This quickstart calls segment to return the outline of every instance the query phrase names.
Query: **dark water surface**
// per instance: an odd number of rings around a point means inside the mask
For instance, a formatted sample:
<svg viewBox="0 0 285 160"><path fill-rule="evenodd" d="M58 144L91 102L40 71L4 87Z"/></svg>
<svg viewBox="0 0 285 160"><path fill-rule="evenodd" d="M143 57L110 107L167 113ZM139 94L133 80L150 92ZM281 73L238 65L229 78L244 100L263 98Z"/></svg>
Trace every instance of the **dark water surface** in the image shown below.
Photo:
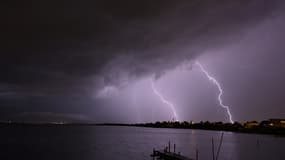
<svg viewBox="0 0 285 160"><path fill-rule="evenodd" d="M133 127L93 126L63 126L45 127L41 126L35 127L17 127L4 127L0 128L0 160L14 159L21 160L92 160L150 160L150 155L154 147L158 149L163 148L169 140L176 143L177 149L181 154L194 158L196 148L199 150L199 160L211 160L211 139L213 136L217 148L221 132L200 130L170 129L141 128ZM285 160L285 138L266 135L244 134L225 132L224 139L221 150L219 160Z"/></svg>

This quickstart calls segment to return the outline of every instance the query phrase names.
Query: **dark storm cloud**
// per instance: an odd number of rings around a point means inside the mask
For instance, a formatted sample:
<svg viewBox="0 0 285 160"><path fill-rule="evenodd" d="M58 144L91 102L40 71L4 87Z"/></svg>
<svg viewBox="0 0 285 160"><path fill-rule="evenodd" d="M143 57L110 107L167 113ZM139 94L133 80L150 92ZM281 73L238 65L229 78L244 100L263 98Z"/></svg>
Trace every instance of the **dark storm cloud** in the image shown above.
<svg viewBox="0 0 285 160"><path fill-rule="evenodd" d="M183 1L176 2L172 1L94 1L82 2L70 1L63 3L56 1L37 1L32 3L21 1L14 4L7 2L1 6L1 84L15 85L18 90L25 92L69 93L86 89L103 84L115 83L126 76L135 78L142 75L154 73L158 75L184 61L193 58L203 50L210 47L216 47L236 38L241 31L258 23L268 16L272 14L272 10L276 8L278 3L270 1Z"/></svg>
<svg viewBox="0 0 285 160"><path fill-rule="evenodd" d="M0 91L1 117L15 117L16 113L25 113L26 118L32 115L39 115L39 117L65 117L57 114L66 113L68 119L78 119L79 117L67 115L75 113L87 115L91 112L89 106L93 105L99 116L103 116L104 100L100 99L94 100L94 94L105 86L107 91L114 86L123 87L133 81L145 76L153 76L157 78L176 66L194 59L205 51L230 45L236 42L248 31L281 12L284 5L282 1L251 0L243 1L170 1L165 0L147 1L69 1L63 2L62 1L37 1L1 2L0 9L1 26L0 31L1 35L0 54Z"/></svg>

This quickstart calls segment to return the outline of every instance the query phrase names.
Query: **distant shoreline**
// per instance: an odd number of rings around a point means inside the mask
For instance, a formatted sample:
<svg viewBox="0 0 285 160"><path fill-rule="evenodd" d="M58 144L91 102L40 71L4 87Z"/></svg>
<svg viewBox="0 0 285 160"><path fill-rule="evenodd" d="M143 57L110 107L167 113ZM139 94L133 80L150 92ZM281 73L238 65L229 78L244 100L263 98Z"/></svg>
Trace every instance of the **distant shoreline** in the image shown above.
<svg viewBox="0 0 285 160"><path fill-rule="evenodd" d="M232 128L208 127L202 127L178 126L157 126L150 123L142 124L125 124L109 123L105 123L103 124L96 124L99 126L122 126L137 127L156 128L160 128L179 129L192 129L216 131L222 131L239 133L258 134L274 135L278 136L285 137L285 128L274 128L269 129L259 128Z"/></svg>
<svg viewBox="0 0 285 160"><path fill-rule="evenodd" d="M242 125L237 123L233 124L225 123L226 124L220 123L211 123L207 122L205 123L191 124L183 122L167 122L145 123L132 124L120 123L30 123L10 122L0 122L0 127L2 127L7 126L5 127L14 126L51 126L49 127L56 126L118 126L137 127L158 128L184 129L198 129L203 130L222 131L226 131L240 133L264 134L265 134L285 137L285 128L263 127L258 126L250 128L246 128Z"/></svg>

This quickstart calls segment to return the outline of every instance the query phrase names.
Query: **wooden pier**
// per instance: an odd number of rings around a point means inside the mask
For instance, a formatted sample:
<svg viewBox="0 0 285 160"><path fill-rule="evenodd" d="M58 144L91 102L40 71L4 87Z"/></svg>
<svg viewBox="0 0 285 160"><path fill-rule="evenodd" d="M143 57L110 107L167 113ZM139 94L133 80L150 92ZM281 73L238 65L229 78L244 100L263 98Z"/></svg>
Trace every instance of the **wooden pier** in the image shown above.
<svg viewBox="0 0 285 160"><path fill-rule="evenodd" d="M195 160L184 156L179 153L181 152L176 153L175 151L175 147L176 147L174 143L174 148L172 153L170 150L170 141L167 148L166 146L164 149L165 150L157 150L153 149L153 154L152 152L151 157L153 157L153 160L157 159L164 160ZM198 155L196 155L196 160L198 159Z"/></svg>
<svg viewBox="0 0 285 160"><path fill-rule="evenodd" d="M198 154L198 149L196 149L196 152L195 159L189 158L181 155L180 152L176 153L176 146L174 143L173 148L173 152L171 152L171 145L169 140L168 145L162 150L155 150L155 147L153 150L153 154L152 152L151 157L153 157L153 160L198 160L199 155ZM224 133L222 133L221 136L219 143L219 145L216 153L213 151L215 151L214 144L214 140L212 136L212 156L213 160L218 160L221 147L223 140Z"/></svg>
<svg viewBox="0 0 285 160"><path fill-rule="evenodd" d="M195 160L190 158L189 158L176 153L171 152L167 152L154 150L152 155L150 155L154 158L152 159L158 158L156 159L167 160Z"/></svg>

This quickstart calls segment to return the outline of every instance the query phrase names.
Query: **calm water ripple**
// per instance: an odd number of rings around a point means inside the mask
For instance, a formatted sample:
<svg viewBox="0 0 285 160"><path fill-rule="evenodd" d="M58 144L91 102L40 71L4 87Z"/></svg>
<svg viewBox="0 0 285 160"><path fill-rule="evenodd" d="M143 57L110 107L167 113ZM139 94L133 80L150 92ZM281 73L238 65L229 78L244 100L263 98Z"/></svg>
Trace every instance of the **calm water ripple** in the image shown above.
<svg viewBox="0 0 285 160"><path fill-rule="evenodd" d="M176 150L189 157L195 157L195 150L198 149L200 160L211 160L211 139L213 136L217 148L221 132L215 131L196 130L184 129L166 129L144 128L131 127L91 126L74 126L42 127L6 127L0 128L0 159L6 160L10 159L45 160L118 160L150 160L150 155L153 148L160 149L167 145L169 140L177 145ZM244 134L224 132L224 140L221 149L219 160L266 160L270 159L275 160L285 160L285 155L284 149L285 145L285 138L266 135Z"/></svg>

